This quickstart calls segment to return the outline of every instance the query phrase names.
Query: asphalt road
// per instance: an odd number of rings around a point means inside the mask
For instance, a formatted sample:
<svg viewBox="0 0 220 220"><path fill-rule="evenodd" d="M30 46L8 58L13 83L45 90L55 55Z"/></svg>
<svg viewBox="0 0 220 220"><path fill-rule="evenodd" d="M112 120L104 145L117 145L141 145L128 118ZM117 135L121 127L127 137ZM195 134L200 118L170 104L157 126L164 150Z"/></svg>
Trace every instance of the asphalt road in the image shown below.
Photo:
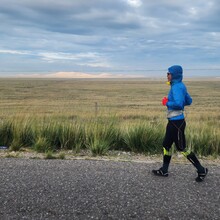
<svg viewBox="0 0 220 220"><path fill-rule="evenodd" d="M220 219L220 165L208 166L209 173L206 179L201 183L195 182L196 172L192 165L176 164L171 164L169 177L159 177L151 175L151 169L159 167L159 164L137 163L131 162L95 161L87 160L45 160L0 158L0 220L23 219L86 219L160 219L165 220L172 219L183 220L191 219Z"/></svg>

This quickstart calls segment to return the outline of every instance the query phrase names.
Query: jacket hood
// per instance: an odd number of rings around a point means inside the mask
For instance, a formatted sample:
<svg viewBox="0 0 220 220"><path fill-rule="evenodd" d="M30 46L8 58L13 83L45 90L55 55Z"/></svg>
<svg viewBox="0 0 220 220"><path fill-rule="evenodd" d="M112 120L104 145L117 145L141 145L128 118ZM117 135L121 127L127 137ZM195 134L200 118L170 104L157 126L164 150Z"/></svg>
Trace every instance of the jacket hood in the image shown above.
<svg viewBox="0 0 220 220"><path fill-rule="evenodd" d="M180 82L182 81L183 77L183 70L181 66L179 65L174 65L168 68L168 72L172 75L172 78L171 83Z"/></svg>

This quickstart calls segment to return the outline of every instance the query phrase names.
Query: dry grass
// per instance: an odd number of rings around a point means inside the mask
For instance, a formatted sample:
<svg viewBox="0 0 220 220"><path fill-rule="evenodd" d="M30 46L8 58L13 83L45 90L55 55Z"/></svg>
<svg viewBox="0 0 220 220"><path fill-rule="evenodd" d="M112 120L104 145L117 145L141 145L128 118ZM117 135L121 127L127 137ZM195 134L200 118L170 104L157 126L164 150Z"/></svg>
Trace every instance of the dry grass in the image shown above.
<svg viewBox="0 0 220 220"><path fill-rule="evenodd" d="M166 121L166 109L161 104L161 98L168 93L169 88L163 80L150 80L144 79L134 80L96 80L44 79L1 79L0 84L0 117L2 121L11 121L15 124L23 123L27 120L33 124L44 124L52 121L61 124L66 124L77 123L85 125L94 119L101 118L106 122L109 120L114 122L119 127L137 125L144 122L156 127L165 125ZM198 81L194 80L185 82L189 92L193 98L193 105L186 108L187 121L188 125L187 132L189 143L194 149L196 145L204 145L204 147L210 147L207 145L213 145L211 149L215 149L217 154L219 153L220 139L220 81ZM200 152L197 148L195 149Z"/></svg>
<svg viewBox="0 0 220 220"><path fill-rule="evenodd" d="M46 118L50 117L61 120L69 120L79 118L87 119L97 115L103 117L116 116L124 120L161 120L165 120L165 109L161 105L161 98L168 93L169 88L163 81L139 80L59 80L8 79L1 79L0 84L0 118L16 117L33 116L37 118ZM220 81L187 81L186 84L193 98L193 104L190 108L186 108L188 122L207 122L219 125L220 113Z"/></svg>

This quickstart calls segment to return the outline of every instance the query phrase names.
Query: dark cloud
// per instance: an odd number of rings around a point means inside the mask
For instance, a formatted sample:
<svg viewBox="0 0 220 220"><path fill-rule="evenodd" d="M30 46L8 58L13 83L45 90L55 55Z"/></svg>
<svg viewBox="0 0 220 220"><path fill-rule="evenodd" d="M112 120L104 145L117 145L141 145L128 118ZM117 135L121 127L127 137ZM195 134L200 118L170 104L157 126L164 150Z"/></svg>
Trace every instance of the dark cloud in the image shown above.
<svg viewBox="0 0 220 220"><path fill-rule="evenodd" d="M3 6L0 12L5 18L5 19L14 24L29 27L27 26L32 26L55 32L79 34L79 35L86 34L97 33L97 29L112 30L135 29L139 27L140 25L134 16L131 15L126 9L124 2L116 1L45 1L22 1L22 0L18 2L16 1L6 1L1 3Z"/></svg>

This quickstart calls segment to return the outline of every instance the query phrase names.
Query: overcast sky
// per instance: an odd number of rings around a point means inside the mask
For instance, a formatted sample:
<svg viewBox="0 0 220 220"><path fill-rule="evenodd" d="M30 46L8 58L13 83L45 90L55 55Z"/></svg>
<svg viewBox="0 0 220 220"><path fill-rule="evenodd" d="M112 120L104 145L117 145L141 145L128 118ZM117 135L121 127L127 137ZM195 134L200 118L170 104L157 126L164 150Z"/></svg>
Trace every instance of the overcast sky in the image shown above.
<svg viewBox="0 0 220 220"><path fill-rule="evenodd" d="M132 0L0 0L0 76L21 76L26 75L30 76L65 77L97 77L160 76L164 75L170 65L179 64L183 66L186 76L200 76L211 75L220 76L220 4L218 0Z"/></svg>

